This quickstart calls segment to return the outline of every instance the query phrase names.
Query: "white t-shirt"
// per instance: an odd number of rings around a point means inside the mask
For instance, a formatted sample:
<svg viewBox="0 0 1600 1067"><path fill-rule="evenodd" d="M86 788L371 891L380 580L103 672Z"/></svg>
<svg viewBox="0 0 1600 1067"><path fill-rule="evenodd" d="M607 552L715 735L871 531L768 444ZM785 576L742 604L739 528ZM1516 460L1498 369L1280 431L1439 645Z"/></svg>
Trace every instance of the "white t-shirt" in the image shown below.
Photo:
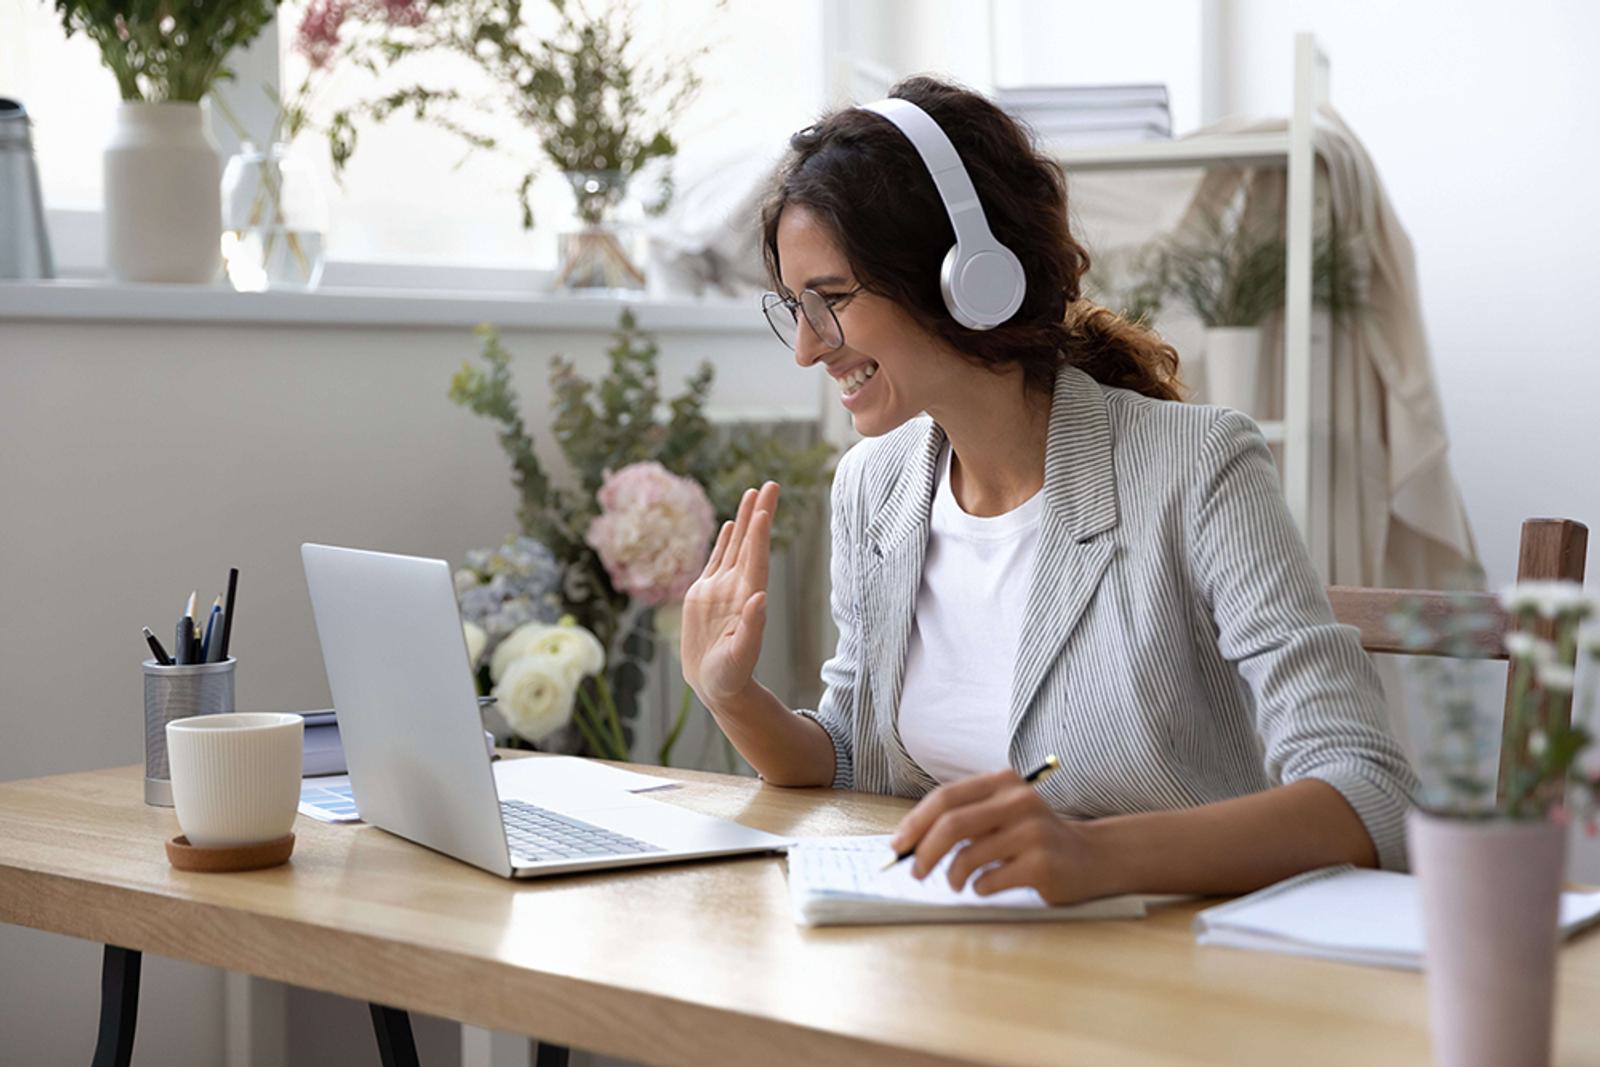
<svg viewBox="0 0 1600 1067"><path fill-rule="evenodd" d="M908 649L898 722L902 741L910 757L942 783L1008 767L1008 723L1013 671L1026 605L1044 503L1043 489L1016 509L995 517L975 517L963 512L950 487L950 449L948 443L941 454L928 543Z"/></svg>

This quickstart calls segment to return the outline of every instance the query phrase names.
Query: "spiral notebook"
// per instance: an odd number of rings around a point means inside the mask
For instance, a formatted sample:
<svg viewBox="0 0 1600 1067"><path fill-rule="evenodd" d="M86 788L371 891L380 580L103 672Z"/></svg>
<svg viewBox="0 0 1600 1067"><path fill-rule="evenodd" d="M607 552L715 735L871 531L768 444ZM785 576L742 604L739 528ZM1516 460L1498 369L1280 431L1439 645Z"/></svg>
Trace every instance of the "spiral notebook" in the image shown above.
<svg viewBox="0 0 1600 1067"><path fill-rule="evenodd" d="M1415 877L1395 872L1340 866L1311 871L1197 914L1194 921L1198 943L1309 956L1345 962L1412 970L1422 968L1424 938ZM1559 906L1562 937L1600 920L1600 892L1564 892Z"/></svg>
<svg viewBox="0 0 1600 1067"><path fill-rule="evenodd" d="M911 876L911 859L884 871L883 866L894 854L888 845L889 835L809 838L790 847L787 854L788 881L795 920L805 926L827 925L991 921L1006 922L1145 917L1145 898L1137 896L1112 897L1065 907L1050 906L1033 888L1015 888L980 897L970 885L952 891L946 878L952 852L921 882Z"/></svg>

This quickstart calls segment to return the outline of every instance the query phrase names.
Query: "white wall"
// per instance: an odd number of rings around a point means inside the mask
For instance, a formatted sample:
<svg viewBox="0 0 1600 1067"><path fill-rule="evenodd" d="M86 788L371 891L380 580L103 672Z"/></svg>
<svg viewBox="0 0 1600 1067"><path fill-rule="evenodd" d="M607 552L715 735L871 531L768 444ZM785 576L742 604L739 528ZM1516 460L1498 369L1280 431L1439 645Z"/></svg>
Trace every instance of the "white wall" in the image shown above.
<svg viewBox="0 0 1600 1067"><path fill-rule="evenodd" d="M1330 99L1367 147L1417 252L1424 315L1452 442L1452 462L1492 584L1514 578L1520 522L1530 516L1572 517L1591 526L1590 581L1600 580L1600 481L1592 473L1600 447L1600 356L1581 309L1592 307L1600 273L1593 258L1600 241L1595 175L1600 171L1600 71L1591 60L1600 34L1600 5L1542 0L1512 6L1487 0L1435 0L1398 4L1374 0L1232 0L1227 6L1231 105L1240 114L1285 114L1290 96L1293 33L1310 29L1331 59ZM1578 835L1573 876L1600 881L1600 846Z"/></svg>

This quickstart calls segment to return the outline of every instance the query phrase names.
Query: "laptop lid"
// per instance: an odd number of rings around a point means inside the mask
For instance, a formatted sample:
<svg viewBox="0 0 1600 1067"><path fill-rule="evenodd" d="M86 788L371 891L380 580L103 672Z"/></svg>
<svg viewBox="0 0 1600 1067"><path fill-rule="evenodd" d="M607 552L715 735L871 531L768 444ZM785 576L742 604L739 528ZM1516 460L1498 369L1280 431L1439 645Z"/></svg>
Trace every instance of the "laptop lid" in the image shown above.
<svg viewBox="0 0 1600 1067"><path fill-rule="evenodd" d="M505 876L511 873L509 855L449 565L445 561L307 543L300 550L352 785L363 820L420 844Z"/></svg>

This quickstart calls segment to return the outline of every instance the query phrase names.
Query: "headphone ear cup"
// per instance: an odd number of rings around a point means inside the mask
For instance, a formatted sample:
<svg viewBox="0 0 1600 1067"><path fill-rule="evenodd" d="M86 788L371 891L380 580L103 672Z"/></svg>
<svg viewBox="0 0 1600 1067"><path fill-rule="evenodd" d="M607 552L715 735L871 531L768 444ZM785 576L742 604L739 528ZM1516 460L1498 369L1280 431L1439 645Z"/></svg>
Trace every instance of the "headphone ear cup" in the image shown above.
<svg viewBox="0 0 1600 1067"><path fill-rule="evenodd" d="M958 322L971 329L980 330L990 329L1007 321L1020 307L1026 292L1025 272L1016 256L1005 246L993 243L963 257L959 243L948 251L941 267L941 289L947 309Z"/></svg>

